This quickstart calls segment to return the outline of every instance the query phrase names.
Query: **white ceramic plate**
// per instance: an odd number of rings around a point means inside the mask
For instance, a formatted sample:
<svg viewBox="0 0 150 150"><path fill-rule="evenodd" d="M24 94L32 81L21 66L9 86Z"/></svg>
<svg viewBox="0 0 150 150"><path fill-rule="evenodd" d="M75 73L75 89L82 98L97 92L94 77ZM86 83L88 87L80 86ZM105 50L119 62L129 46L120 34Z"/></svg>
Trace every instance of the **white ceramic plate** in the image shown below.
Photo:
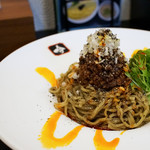
<svg viewBox="0 0 150 150"><path fill-rule="evenodd" d="M1 140L14 149L21 150L40 150L44 149L41 143L38 139L38 135L40 135L43 126L52 113L56 111L53 106L53 102L49 103L52 99L48 91L51 85L41 76L34 70L38 67L46 67L51 70L55 73L56 77L59 77L59 74L66 71L71 63L78 61L79 53L83 46L86 42L86 39L89 34L94 33L96 29L87 29L85 30L80 30L57 34L38 40L27 45L22 47L11 54L3 60L0 64L0 136ZM120 137L120 141L115 150L143 150L149 150L150 148L149 139L150 141L150 123L140 128L127 131L122 135L120 135L121 131L103 131L103 135L108 142L115 138ZM113 33L118 35L118 38L120 38L120 46L121 50L125 53L129 58L133 50L138 49L142 49L145 47L150 48L150 32L146 31L139 30L112 28ZM58 147L57 149L65 150L68 149L75 150L79 149L94 150L96 149L93 142L93 138L95 133L95 129L84 127L79 133L77 137L69 146L63 147ZM63 115L58 121L57 128L55 134L56 137L61 137L68 133L71 130L78 124ZM70 51L62 55L56 56L48 49L48 47L57 43L63 43Z"/></svg>

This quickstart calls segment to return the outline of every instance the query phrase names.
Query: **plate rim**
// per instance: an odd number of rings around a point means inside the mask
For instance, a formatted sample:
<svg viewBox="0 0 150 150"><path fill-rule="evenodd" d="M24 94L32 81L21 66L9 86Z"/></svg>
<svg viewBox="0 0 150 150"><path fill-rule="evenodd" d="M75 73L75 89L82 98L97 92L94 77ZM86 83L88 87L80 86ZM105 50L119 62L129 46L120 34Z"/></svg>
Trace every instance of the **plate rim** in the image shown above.
<svg viewBox="0 0 150 150"><path fill-rule="evenodd" d="M49 37L55 36L59 34L60 36L60 34L64 34L72 32L80 31L85 30L96 30L101 28L101 27L99 28L92 28L88 29L90 28L86 29L81 29L70 31L59 33L58 33L48 36L45 37L31 42L15 50L15 51L11 53L3 59L1 62L7 61L8 58L9 60L9 56L13 54L12 53L17 53L15 52L21 49L21 48L26 46L27 45L29 45L37 41L40 41L41 39L45 39ZM12 143L11 142L6 140L3 136L2 137L0 132L0 139L9 146L14 149L18 149L16 145L12 145L14 144ZM149 32L150 34L150 31L138 29L124 28L114 28L116 27L112 28L114 27L109 27L109 29L114 29L121 30L119 29L123 30L121 29L126 30L133 30L145 32ZM103 27L103 28L107 28L105 27ZM2 66L2 63L1 64Z"/></svg>

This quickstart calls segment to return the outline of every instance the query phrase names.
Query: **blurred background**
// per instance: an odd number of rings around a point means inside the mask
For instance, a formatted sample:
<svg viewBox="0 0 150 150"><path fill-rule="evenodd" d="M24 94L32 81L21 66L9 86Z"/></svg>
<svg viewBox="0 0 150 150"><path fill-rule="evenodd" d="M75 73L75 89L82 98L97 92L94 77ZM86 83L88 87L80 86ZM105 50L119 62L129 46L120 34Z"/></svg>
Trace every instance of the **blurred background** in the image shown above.
<svg viewBox="0 0 150 150"><path fill-rule="evenodd" d="M119 27L134 28L139 29L150 30L150 0L0 0L0 54L0 61L4 58L9 54L20 47L30 42L43 37L53 34L69 30L73 30L82 28L105 27Z"/></svg>
<svg viewBox="0 0 150 150"><path fill-rule="evenodd" d="M150 0L0 0L0 60L4 59L8 55L20 47L33 41L53 34L71 30L98 27L120 27L141 29L146 30L150 30ZM0 141L0 150L5 150L10 149Z"/></svg>

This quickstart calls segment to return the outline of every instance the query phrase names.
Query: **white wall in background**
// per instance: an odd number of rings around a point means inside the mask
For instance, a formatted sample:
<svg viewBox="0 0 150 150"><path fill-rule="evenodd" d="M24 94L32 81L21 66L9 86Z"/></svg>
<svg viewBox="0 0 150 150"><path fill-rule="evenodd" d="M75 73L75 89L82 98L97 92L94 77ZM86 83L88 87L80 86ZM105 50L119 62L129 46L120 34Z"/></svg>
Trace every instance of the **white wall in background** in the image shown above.
<svg viewBox="0 0 150 150"><path fill-rule="evenodd" d="M35 31L50 30L55 29L55 18L54 7L53 0L28 0L33 14L34 23Z"/></svg>
<svg viewBox="0 0 150 150"><path fill-rule="evenodd" d="M121 15L120 13L121 16L120 17L121 21L130 20L130 16L131 4L131 0L121 0Z"/></svg>

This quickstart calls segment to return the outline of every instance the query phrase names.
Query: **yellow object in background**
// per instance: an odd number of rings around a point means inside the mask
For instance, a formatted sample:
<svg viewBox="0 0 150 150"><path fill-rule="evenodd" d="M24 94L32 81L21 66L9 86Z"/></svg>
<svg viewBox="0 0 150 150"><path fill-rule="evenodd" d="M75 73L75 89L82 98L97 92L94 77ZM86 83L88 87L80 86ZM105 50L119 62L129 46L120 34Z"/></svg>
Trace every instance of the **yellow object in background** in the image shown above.
<svg viewBox="0 0 150 150"><path fill-rule="evenodd" d="M94 1L82 1L78 2L77 4L75 4L68 8L68 16L69 18L77 20L86 18L91 15L96 8L96 2Z"/></svg>

